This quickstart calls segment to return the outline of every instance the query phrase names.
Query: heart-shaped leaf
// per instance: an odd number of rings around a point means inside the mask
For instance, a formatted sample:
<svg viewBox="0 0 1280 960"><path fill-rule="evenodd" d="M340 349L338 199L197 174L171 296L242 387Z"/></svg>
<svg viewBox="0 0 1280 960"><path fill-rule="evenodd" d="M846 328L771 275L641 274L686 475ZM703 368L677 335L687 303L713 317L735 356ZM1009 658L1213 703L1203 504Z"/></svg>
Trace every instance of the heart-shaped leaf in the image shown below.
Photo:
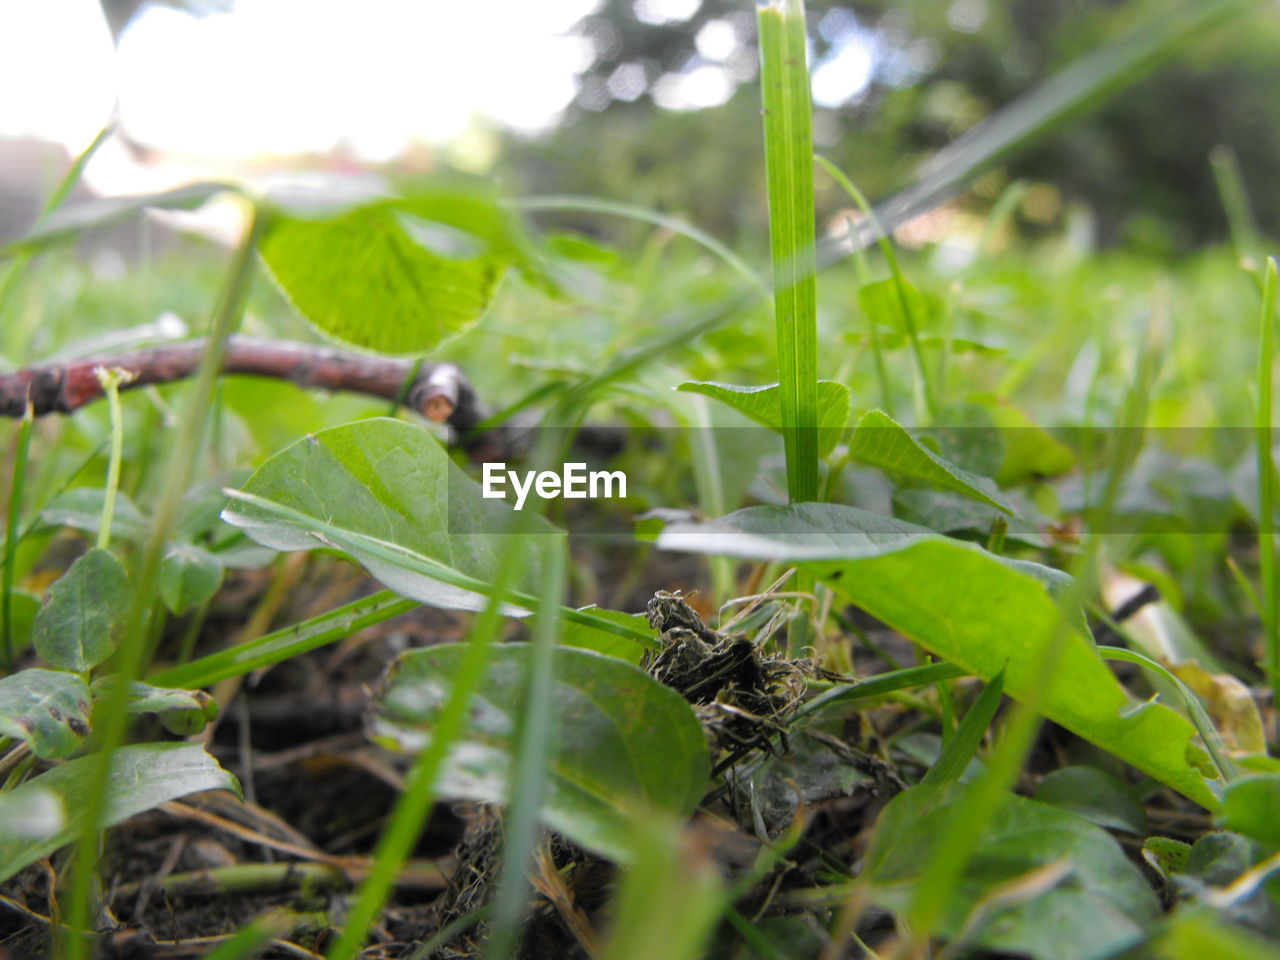
<svg viewBox="0 0 1280 960"><path fill-rule="evenodd" d="M33 640L37 653L50 664L68 670L83 672L103 662L114 650L123 632L132 596L132 588L127 574L118 560L106 550L94 547L80 557L53 585L33 624Z"/></svg>
<svg viewBox="0 0 1280 960"><path fill-rule="evenodd" d="M319 218L276 213L260 245L262 257L277 282L304 317L327 334L360 347L384 353L423 353L469 328L482 316L506 267L524 260L522 242L508 216L495 201L478 193L444 192L403 199L383 199Z"/></svg>
<svg viewBox="0 0 1280 960"><path fill-rule="evenodd" d="M630 853L629 833L652 812L687 816L701 799L709 777L709 754L705 735L689 704L679 694L623 661L582 649L562 648L556 652L556 748L551 764L551 782L543 813L546 824L582 846L622 861ZM494 649L488 676L471 705L469 726L453 746L437 789L442 796L497 803L506 802L523 703L531 647L510 643ZM407 651L393 665L380 701L375 731L379 738L402 749L420 750L429 742L436 719L449 696L453 676L465 648L460 643Z"/></svg>
<svg viewBox="0 0 1280 960"><path fill-rule="evenodd" d="M26 742L36 756L46 759L55 759L67 756L79 747L89 730L90 702L89 689L81 678L73 673L32 668L0 679L0 735Z"/></svg>
<svg viewBox="0 0 1280 960"><path fill-rule="evenodd" d="M506 549L515 514L503 501L481 498L480 487L452 462L438 441L426 429L401 421L377 418L327 429L298 441L266 461L245 484L243 492L284 507L291 516L282 516L254 503L238 501L224 511L223 518L261 544L282 551L338 546L359 561L373 576L401 595L438 607L472 610L483 609L485 597L421 571L424 563L472 580L490 582L501 550ZM536 571L544 534L556 535L555 528L538 516L521 516L522 537L515 548L526 551L525 570ZM535 575L530 572L516 588L532 587ZM353 536L338 543L334 531L350 531ZM313 517L328 533L319 535ZM403 563L396 558L407 550Z"/></svg>
<svg viewBox="0 0 1280 960"><path fill-rule="evenodd" d="M223 564L217 557L205 550L192 544L174 543L167 548L161 564L159 583L161 598L172 613L180 615L202 605L212 598L221 585L223 577Z"/></svg>

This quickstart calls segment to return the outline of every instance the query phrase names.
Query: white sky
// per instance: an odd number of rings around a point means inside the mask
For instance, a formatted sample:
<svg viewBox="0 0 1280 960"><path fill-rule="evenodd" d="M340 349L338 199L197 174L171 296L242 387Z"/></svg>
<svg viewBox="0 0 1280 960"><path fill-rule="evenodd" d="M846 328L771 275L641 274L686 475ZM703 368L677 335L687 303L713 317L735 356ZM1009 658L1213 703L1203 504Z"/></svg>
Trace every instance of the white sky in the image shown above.
<svg viewBox="0 0 1280 960"><path fill-rule="evenodd" d="M441 143L460 135L479 117L528 131L549 125L574 94L574 75L586 54L581 41L564 34L597 0L240 0L232 13L196 17L164 7L149 7L129 27L116 54L96 0L0 0L0 134L35 135L61 142L78 152L108 120L118 93L124 126L134 138L165 150L208 157L245 158L256 154L327 150L343 140L369 160L389 159L413 138Z"/></svg>

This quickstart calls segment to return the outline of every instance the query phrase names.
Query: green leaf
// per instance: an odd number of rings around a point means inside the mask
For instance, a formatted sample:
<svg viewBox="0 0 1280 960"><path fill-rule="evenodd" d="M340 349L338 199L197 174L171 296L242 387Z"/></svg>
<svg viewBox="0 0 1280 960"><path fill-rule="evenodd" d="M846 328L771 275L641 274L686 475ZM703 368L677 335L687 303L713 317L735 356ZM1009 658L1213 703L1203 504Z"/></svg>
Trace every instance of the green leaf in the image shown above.
<svg viewBox="0 0 1280 960"><path fill-rule="evenodd" d="M785 562L877 556L926 539L954 542L938 536L934 530L880 514L843 504L811 503L786 506L759 506L742 509L715 520L699 523L673 523L664 528L658 539L659 548ZM1043 582L1056 596L1072 582L1069 574L1029 561L998 557L1000 563Z"/></svg>
<svg viewBox="0 0 1280 960"><path fill-rule="evenodd" d="M161 564L159 582L160 594L167 608L176 615L180 615L209 601L221 586L223 578L223 565L217 557L198 546L182 543L173 543L168 546Z"/></svg>
<svg viewBox="0 0 1280 960"><path fill-rule="evenodd" d="M766 427L781 433L783 426L780 385L776 383L764 386L744 386L708 381L689 381L680 384L675 388L680 391L701 394L719 400ZM850 392L844 384L828 380L819 380L817 387L817 419L819 456L827 456L837 444L847 423L850 411Z"/></svg>
<svg viewBox="0 0 1280 960"><path fill-rule="evenodd" d="M986 411L1000 434L1004 447L1003 461L995 477L997 483L1014 485L1038 477L1052 477L1068 472L1075 466L1076 458L1072 450L1035 422L1023 411L1008 400L994 394L976 394L968 397L966 402Z"/></svg>
<svg viewBox="0 0 1280 960"><path fill-rule="evenodd" d="M1174 874L1182 873L1186 869L1192 848L1191 844L1173 838L1155 836L1145 839L1142 850L1143 859L1169 883Z"/></svg>
<svg viewBox="0 0 1280 960"><path fill-rule="evenodd" d="M940 934L953 939L963 932L963 942L998 952L1030 955L1043 960L1084 960L1113 953L1138 940L1161 912L1157 899L1140 872L1110 835L1082 818L1052 806L1006 793L986 828L943 919ZM916 787L892 799L879 818L863 875L871 882L871 897L890 910L905 911L939 838L946 830L965 829L951 817L964 787L954 784L944 787ZM1064 864L1066 875L1043 891L1016 886L1033 870Z"/></svg>
<svg viewBox="0 0 1280 960"><path fill-rule="evenodd" d="M492 200L477 193L450 192L411 198L379 200L318 219L281 214L272 219L260 246L263 258L272 275L303 316L325 333L362 348L385 353L424 353L474 325L483 314L506 267L522 258L519 237L504 211Z"/></svg>
<svg viewBox="0 0 1280 960"><path fill-rule="evenodd" d="M543 814L546 824L582 846L615 859L626 860L631 850L630 833L653 812L684 817L697 806L708 782L709 762L706 738L687 701L630 664L584 650L563 647L556 654L556 747L550 771L551 781ZM531 651L528 645L510 644L495 648L488 676L472 703L470 725L453 746L437 791L443 796L495 803L506 802ZM425 746L448 695L464 646L449 644L406 652L394 664L380 702L375 731L379 738L403 749L420 750Z"/></svg>
<svg viewBox="0 0 1280 960"><path fill-rule="evenodd" d="M39 516L40 522L46 526L64 526L91 533L97 533L102 521L105 492L103 488L80 487L60 493L42 509ZM148 523L136 506L126 495L117 493L111 527L112 537L136 542L145 539L149 528Z"/></svg>
<svg viewBox="0 0 1280 960"><path fill-rule="evenodd" d="M836 593L948 661L988 681L1005 669L1005 693L1019 700L1036 688L1036 672L1045 645L1064 632L1053 679L1036 706L1044 715L1209 809L1217 806L1216 796L1187 755L1195 728L1180 714L1157 701L1134 709L1131 699L1098 655L1075 609L1066 615L1076 628L1064 630L1063 613L1052 595L1070 581L1066 575L1035 564L999 559L972 544L949 540L885 517L831 504L805 504L788 507L751 507L706 524L669 526L658 539L659 548L796 563L815 574Z"/></svg>
<svg viewBox="0 0 1280 960"><path fill-rule="evenodd" d="M607 632L589 624L568 622L563 622L561 626L560 643L564 646L586 649L638 665L645 652L645 647L636 641ZM652 630L643 614L629 614L617 611L592 607L588 609L597 616L610 621L642 630Z"/></svg>
<svg viewBox="0 0 1280 960"><path fill-rule="evenodd" d="M37 652L45 661L59 668L82 672L100 664L113 652L126 627L125 619L130 606L132 588L125 570L116 558L106 550L93 548L80 557L52 586L33 626L33 641Z"/></svg>
<svg viewBox="0 0 1280 960"><path fill-rule="evenodd" d="M176 734L187 736L200 732L210 722L217 718L219 711L217 701L205 691L187 690L155 686L134 680L130 685L125 709L132 714L157 714L167 729ZM102 699L110 686L119 681L116 676L107 676L93 682L91 689L95 700Z"/></svg>
<svg viewBox="0 0 1280 960"><path fill-rule="evenodd" d="M143 195L97 198L59 207L23 238L0 249L0 259L17 255L34 253L63 241L72 240L89 229L105 227L136 218L147 209L180 210L196 210L217 193L229 191L240 192L234 185L222 182L203 182L190 184L167 191Z"/></svg>
<svg viewBox="0 0 1280 960"><path fill-rule="evenodd" d="M1249 837L1273 852L1280 848L1280 774L1262 774L1243 778L1231 784L1223 794L1221 807L1217 815L1217 821L1221 826Z"/></svg>
<svg viewBox="0 0 1280 960"><path fill-rule="evenodd" d="M239 784L200 745L174 742L125 746L114 753L103 813L104 825L110 827L161 804L190 793L218 789L240 792ZM85 814L91 807L88 792L95 780L94 772L100 760L96 754L72 760L49 770L13 790L10 796L24 803L29 792L48 791L59 797L67 814L65 824L52 835L41 837L0 837L0 883L28 865L73 841L83 831Z"/></svg>
<svg viewBox="0 0 1280 960"><path fill-rule="evenodd" d="M297 442L267 460L244 485L244 492L273 502L334 529L347 530L390 547L386 552L345 539L340 546L376 578L401 595L435 606L471 610L484 609L484 597L388 559L396 547L406 549L433 563L474 580L489 581L516 515L505 502L480 497L480 488L453 463L438 441L423 427L382 417L326 429ZM238 501L224 510L223 518L261 544L277 550L302 550L325 546L331 534L318 535L305 520L284 518L253 504ZM531 535L522 537L519 548L527 551L526 570L536 570L543 535L556 533L555 528L538 516L519 517ZM522 585L533 585L535 573L527 573Z"/></svg>
<svg viewBox="0 0 1280 960"><path fill-rule="evenodd" d="M1154 944L1150 955L1165 960L1203 960L1208 957L1237 958L1241 960L1280 960L1280 951L1274 943L1223 919L1208 910L1184 909L1178 911L1163 933Z"/></svg>
<svg viewBox="0 0 1280 960"><path fill-rule="evenodd" d="M35 755L44 759L55 759L68 756L80 746L90 727L90 700L89 689L80 677L72 673L31 668L0 680L0 735L26 742Z"/></svg>
<svg viewBox="0 0 1280 960"><path fill-rule="evenodd" d="M1083 766L1069 766L1052 772L1045 776L1037 788L1034 799L1071 811L1102 827L1121 830L1141 836L1147 832L1147 819L1143 806L1123 783L1104 771L1095 767Z"/></svg>
<svg viewBox="0 0 1280 960"><path fill-rule="evenodd" d="M899 333L904 334L913 329L922 331L932 327L941 311L940 301L935 297L927 297L905 278L890 277L885 279L865 284L858 291L859 304L863 312L871 323L882 323ZM903 309L903 298L911 314L910 318L905 315ZM898 284L899 279L902 285L900 297Z"/></svg>
<svg viewBox="0 0 1280 960"><path fill-rule="evenodd" d="M992 480L968 472L943 458L918 441L899 424L882 411L874 410L864 415L855 428L849 447L849 459L875 466L913 481L929 484L956 492L996 507L1012 517L1017 514Z"/></svg>
<svg viewBox="0 0 1280 960"><path fill-rule="evenodd" d="M51 791L39 788L19 793L15 791L0 795L0 844L6 840L40 839L53 835L65 824L65 813L60 797Z"/></svg>

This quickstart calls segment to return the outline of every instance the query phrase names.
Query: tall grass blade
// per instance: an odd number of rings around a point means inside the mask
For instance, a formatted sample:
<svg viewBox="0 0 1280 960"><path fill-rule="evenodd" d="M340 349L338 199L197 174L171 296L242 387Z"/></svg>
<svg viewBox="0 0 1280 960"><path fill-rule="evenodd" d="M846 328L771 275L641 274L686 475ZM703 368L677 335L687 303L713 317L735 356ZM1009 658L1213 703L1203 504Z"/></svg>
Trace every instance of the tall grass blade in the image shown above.
<svg viewBox="0 0 1280 960"><path fill-rule="evenodd" d="M1265 272L1259 330L1257 409L1255 421L1259 508L1259 551L1264 635L1265 669L1274 692L1280 679L1280 629L1276 574L1276 547L1274 503L1275 495L1275 467L1272 454L1273 439L1273 368L1275 357L1275 331L1277 296L1277 260L1269 257Z"/></svg>
<svg viewBox="0 0 1280 960"><path fill-rule="evenodd" d="M429 743L416 759L405 781L405 787L375 848L372 870L358 891L355 902L344 921L342 933L326 954L331 960L349 960L359 952L370 928L380 915L393 889L396 876L417 842L435 801L434 785L451 748L466 724L471 699L482 683L502 621L502 599L506 585L515 579L517 551L504 549L494 584L495 590L490 602L472 625L465 656L452 680L452 688Z"/></svg>
<svg viewBox="0 0 1280 960"><path fill-rule="evenodd" d="M920 782L926 785L942 785L958 779L974 757L985 733L994 718L1001 701L1004 675L1002 671L985 685L983 690L966 713L953 736L947 741L938 759Z"/></svg>
<svg viewBox="0 0 1280 960"><path fill-rule="evenodd" d="M29 401L25 413L20 423L17 435L5 538L2 606L2 620L4 667L10 673L16 665L16 653L12 631L12 610L11 605L15 576L15 557L19 539L18 529L24 496L25 480L33 423L33 412Z"/></svg>
<svg viewBox="0 0 1280 960"><path fill-rule="evenodd" d="M779 376L789 495L792 502L816 500L818 491L817 406L817 364L815 215L813 179L812 112L807 61L807 41L803 0L772 0L758 10L764 117L764 127Z"/></svg>
<svg viewBox="0 0 1280 960"><path fill-rule="evenodd" d="M211 321L208 343L182 419L175 430L149 536L143 548L134 581L135 593L127 621L131 626L119 649L115 666L121 681L112 685L95 712L101 741L93 782L66 901L66 941L62 946L66 960L85 960L91 945L84 932L89 928L91 892L99 854L98 840L114 751L123 743L128 720L126 704L130 682L142 672L147 649L147 615L158 594L159 570L165 547L178 518L182 497L187 490L205 434L205 429L228 338L239 324L252 282L262 218L255 210L251 224L233 258L227 280Z"/></svg>
<svg viewBox="0 0 1280 960"><path fill-rule="evenodd" d="M891 241L889 232L877 223L877 215L862 193L847 175L825 157L817 156L815 160L851 198L874 228L878 242L894 283L895 292L904 321L927 413L931 419L937 412L936 397L924 359L919 339L918 323L907 294L905 278ZM869 330L878 370L884 365L877 329L873 320ZM887 386L882 384L882 393L887 393ZM885 373L880 373L882 380L886 378Z"/></svg>
<svg viewBox="0 0 1280 960"><path fill-rule="evenodd" d="M557 543L547 551L537 620L533 633L533 647L511 789L513 801L508 810L504 827L503 860L486 949L485 960L505 960L515 954L529 898L529 885L526 874L540 834L539 819L548 788L548 771L557 734L555 719L555 653L560 626L559 603L566 589L567 544Z"/></svg>
<svg viewBox="0 0 1280 960"><path fill-rule="evenodd" d="M890 231L949 200L972 178L1016 153L1036 139L1141 78L1217 26L1262 7L1262 0L1185 0L1171 9L1153 6L1158 15L1150 16L1119 40L1098 47L1002 109L932 157L921 169L917 181L877 208L879 228L866 221L855 236L824 243L818 262L825 267L849 254L851 247L861 249L876 241L877 228Z"/></svg>

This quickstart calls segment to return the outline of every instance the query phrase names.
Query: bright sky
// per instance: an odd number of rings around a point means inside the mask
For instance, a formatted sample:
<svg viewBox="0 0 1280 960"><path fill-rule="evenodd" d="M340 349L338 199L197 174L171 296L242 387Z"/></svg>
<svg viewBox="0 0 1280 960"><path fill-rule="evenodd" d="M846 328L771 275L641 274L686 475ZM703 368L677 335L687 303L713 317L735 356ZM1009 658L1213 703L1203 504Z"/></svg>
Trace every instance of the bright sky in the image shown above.
<svg viewBox="0 0 1280 960"><path fill-rule="evenodd" d="M442 143L466 131L476 116L528 131L549 125L574 94L574 75L586 55L581 40L564 35L598 0L255 0L237 0L233 12L199 17L164 7L148 7L127 30L116 54L96 0L0 0L0 134L42 136L79 150L106 124L118 93L123 122L133 138L168 151L240 159L260 153L323 151L344 140L369 160L389 159L413 138Z"/></svg>

